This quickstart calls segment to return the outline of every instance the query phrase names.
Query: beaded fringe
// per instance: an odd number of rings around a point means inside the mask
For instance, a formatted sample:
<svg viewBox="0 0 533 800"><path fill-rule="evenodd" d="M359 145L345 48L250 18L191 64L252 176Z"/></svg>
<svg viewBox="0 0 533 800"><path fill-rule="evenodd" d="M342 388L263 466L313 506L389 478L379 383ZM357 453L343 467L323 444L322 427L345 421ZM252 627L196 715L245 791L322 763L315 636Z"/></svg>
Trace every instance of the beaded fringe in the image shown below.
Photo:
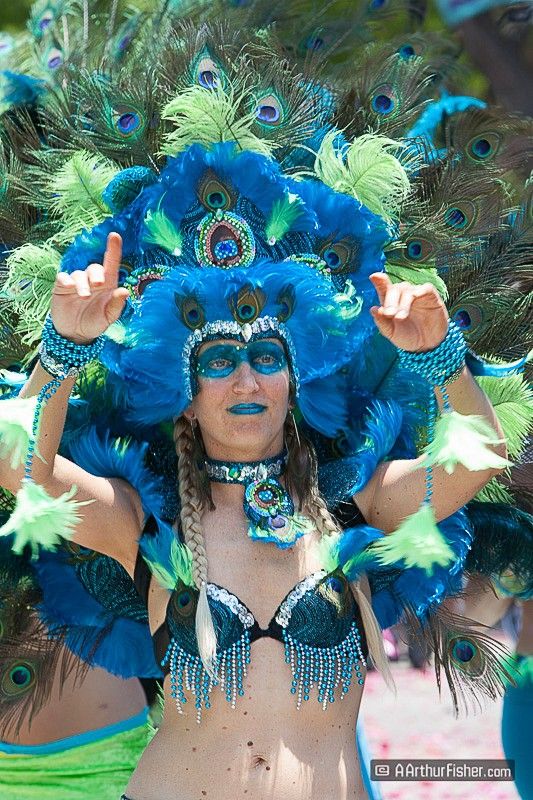
<svg viewBox="0 0 533 800"><path fill-rule="evenodd" d="M216 678L211 678L205 669L200 658L183 650L174 639L170 642L162 662L163 667L168 665L170 669L171 695L175 702L178 713L183 714L182 706L186 703L185 690L193 692L198 724L201 720L202 707L211 708L210 695L214 686L219 686L227 701L235 708L237 696L244 696L243 679L247 674L247 666L250 662L250 639L249 634L246 629L238 641L216 656Z"/></svg>
<svg viewBox="0 0 533 800"><path fill-rule="evenodd" d="M341 699L345 696L351 684L353 669L355 671L359 686L364 684L362 669L366 664L361 648L361 636L354 621L348 635L339 645L332 648L322 648L299 643L284 629L283 636L285 647L285 662L290 665L293 678L290 692L297 696L297 709L301 707L302 700L309 701L310 692L316 683L318 699L325 711L329 702L334 703L336 690L341 684Z"/></svg>

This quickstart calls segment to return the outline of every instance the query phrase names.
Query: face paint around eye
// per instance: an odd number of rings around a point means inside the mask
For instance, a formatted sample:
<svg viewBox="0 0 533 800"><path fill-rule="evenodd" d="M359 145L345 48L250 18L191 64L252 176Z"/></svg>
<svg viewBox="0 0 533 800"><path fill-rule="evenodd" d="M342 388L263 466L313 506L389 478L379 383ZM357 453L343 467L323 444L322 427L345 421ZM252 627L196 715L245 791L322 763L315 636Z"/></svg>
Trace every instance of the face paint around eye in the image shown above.
<svg viewBox="0 0 533 800"><path fill-rule="evenodd" d="M228 376L239 366L243 359L237 346L226 344L221 344L205 350L198 356L197 367L197 374L202 377L207 378L223 378Z"/></svg>
<svg viewBox="0 0 533 800"><path fill-rule="evenodd" d="M197 366L197 374L204 378L214 379L227 377L239 367L241 363L248 362L254 371L261 374L271 374L278 372L287 367L287 360L283 348L275 343L261 340L246 344L219 344L204 350L198 357Z"/></svg>
<svg viewBox="0 0 533 800"><path fill-rule="evenodd" d="M278 345L272 342L264 341L257 341L252 343L248 347L248 360L254 370L262 374L272 374L280 371L287 367L287 362L284 350Z"/></svg>

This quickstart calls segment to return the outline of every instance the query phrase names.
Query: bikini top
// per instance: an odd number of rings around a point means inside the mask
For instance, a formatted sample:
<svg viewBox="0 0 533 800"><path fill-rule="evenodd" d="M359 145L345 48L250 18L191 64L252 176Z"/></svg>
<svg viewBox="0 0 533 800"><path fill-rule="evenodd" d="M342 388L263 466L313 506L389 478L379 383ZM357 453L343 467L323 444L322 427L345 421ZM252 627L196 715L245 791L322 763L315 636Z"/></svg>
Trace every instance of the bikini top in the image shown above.
<svg viewBox="0 0 533 800"><path fill-rule="evenodd" d="M344 572L339 569L332 572L320 570L304 578L287 594L274 613L266 629L261 628L250 609L233 594L212 582L207 585L208 600L217 637L216 675L210 677L200 659L195 630L195 620L199 591L179 581L169 599L165 621L153 635L154 647L165 674L170 674L172 695L180 714L186 701L185 690L193 692L198 719L203 707L209 708L212 688L219 685L234 708L237 697L244 695L243 682L250 659L250 644L263 636L283 642L286 662L292 674L291 693L296 696L297 707L310 698L310 690L316 685L318 699L325 709L335 698L335 691L339 686L342 697L349 689L354 673L359 684L364 683L363 672L368 650L359 608ZM147 602L152 575L140 552L135 567L134 580L138 593ZM157 521L151 516L145 524L142 536L154 536L157 532Z"/></svg>

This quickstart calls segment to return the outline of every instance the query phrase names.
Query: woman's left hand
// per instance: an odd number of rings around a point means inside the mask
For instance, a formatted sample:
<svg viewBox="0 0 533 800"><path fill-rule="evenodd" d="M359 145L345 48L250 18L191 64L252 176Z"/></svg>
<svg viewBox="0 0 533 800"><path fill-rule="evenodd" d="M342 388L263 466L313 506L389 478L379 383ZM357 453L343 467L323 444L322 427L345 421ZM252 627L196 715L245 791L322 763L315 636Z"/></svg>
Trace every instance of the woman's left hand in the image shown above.
<svg viewBox="0 0 533 800"><path fill-rule="evenodd" d="M370 308L374 320L380 332L397 347L412 352L420 352L434 349L442 342L446 335L448 327L448 312L436 288L430 283L415 285L405 282L393 284L385 273L375 273L369 277L377 292L381 305Z"/></svg>

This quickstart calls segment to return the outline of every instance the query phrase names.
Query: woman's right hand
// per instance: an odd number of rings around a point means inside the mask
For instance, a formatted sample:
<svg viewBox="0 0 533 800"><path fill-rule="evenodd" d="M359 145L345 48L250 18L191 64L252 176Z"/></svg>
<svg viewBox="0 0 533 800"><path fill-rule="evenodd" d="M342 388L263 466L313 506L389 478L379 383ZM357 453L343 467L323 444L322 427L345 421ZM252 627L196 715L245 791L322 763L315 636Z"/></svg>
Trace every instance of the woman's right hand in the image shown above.
<svg viewBox="0 0 533 800"><path fill-rule="evenodd" d="M53 288L50 313L54 327L61 336L78 344L86 344L94 340L119 318L129 294L127 288L118 288L118 276L122 253L122 239L118 233L109 233L102 265L94 263L88 266L86 270L77 270L71 273L59 272Z"/></svg>

